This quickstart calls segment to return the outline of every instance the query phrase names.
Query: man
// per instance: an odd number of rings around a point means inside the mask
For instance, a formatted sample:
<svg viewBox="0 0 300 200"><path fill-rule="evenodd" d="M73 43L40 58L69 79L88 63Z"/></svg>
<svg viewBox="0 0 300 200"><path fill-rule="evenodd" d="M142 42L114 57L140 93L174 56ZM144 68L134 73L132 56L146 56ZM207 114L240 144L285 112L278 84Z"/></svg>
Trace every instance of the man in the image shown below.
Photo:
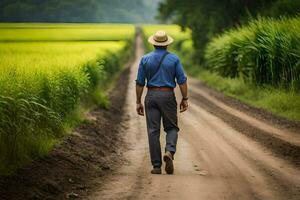
<svg viewBox="0 0 300 200"><path fill-rule="evenodd" d="M180 88L182 96L182 98L180 105L180 112L186 111L188 107L187 86L187 79L180 61L176 55L167 51L167 47L173 42L173 38L167 35L165 31L157 31L155 34L149 37L148 42L154 45L155 49L154 51L142 57L139 67L136 82L136 110L138 114L144 116L144 108L141 102L141 98L145 84L145 78L147 81L147 85L148 91L145 100L145 107L147 127L151 161L153 168L151 171L152 174L161 174L161 168L162 164L160 140L160 132L161 120L162 118L164 130L166 133L166 142L165 153L163 159L165 162L165 170L167 174L173 174L174 170L173 161L176 150L177 139L179 130L177 120L177 104L174 92L176 85L175 78Z"/></svg>

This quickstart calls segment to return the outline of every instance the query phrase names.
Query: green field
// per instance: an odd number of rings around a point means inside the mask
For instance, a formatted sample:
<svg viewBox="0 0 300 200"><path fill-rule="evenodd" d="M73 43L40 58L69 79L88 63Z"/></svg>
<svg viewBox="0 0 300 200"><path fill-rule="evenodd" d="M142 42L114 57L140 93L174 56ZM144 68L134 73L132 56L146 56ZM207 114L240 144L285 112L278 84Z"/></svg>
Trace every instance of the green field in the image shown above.
<svg viewBox="0 0 300 200"><path fill-rule="evenodd" d="M85 105L97 105L107 108L109 104L105 92L132 53L135 30L134 25L114 24L73 24L1 23L0 28L0 168L0 173L9 173L31 160L47 155L54 145L60 142L67 131L68 127L72 127L78 118L78 110ZM186 71L210 86L224 93L254 106L263 108L280 116L295 120L300 120L299 92L297 92L299 67L299 51L291 52L295 48L299 50L299 33L294 31L287 31L271 23L264 27L263 31L272 33L274 27L284 32L281 36L286 42L290 38L293 42L287 43L276 43L275 37L265 35L255 29L260 39L255 41L269 41L269 43L258 43L255 47L267 48L269 44L270 52L262 51L252 55L265 58L258 61L276 78L274 69L281 63L287 63L292 70L277 70L288 77L280 81L278 85L272 83L260 84L252 84L251 71L247 71L253 62L245 62L254 57L248 52L250 44L255 44L248 40L254 37L249 28L241 28L230 31L212 40L206 51L206 67L195 65L194 59L196 55L191 38L191 30L183 31L176 25L147 25L141 26L147 52L154 48L147 42L147 38L157 30L165 30L176 40L170 47L171 51L179 55ZM221 72L225 70L234 71L235 77ZM242 48L236 45L247 44L248 46ZM286 45L285 51L277 51ZM290 77L288 73L296 74ZM247 42L242 42L245 37ZM264 62L267 58L271 61ZM287 69L286 65L281 68ZM274 56L271 52L275 52Z"/></svg>
<svg viewBox="0 0 300 200"><path fill-rule="evenodd" d="M66 131L66 127L73 125L72 117L84 102L92 102L107 107L108 103L104 95L105 90L131 54L132 44L134 37L134 25L112 25L106 24L102 25L82 24L0 24L0 144L0 172L7 173L29 161L47 154L53 145L57 143Z"/></svg>
<svg viewBox="0 0 300 200"><path fill-rule="evenodd" d="M17 24L4 23L0 23L0 41L4 42L5 41L115 41L131 39L133 34L135 30L133 25L116 24L50 24L38 24L34 23L30 24L23 23Z"/></svg>
<svg viewBox="0 0 300 200"><path fill-rule="evenodd" d="M117 52L124 48L126 44L124 41L116 42L107 41L103 42L102 41L98 42L51 42L48 41L44 42L16 42L2 43L0 47L0 67L1 74L6 72L10 70L19 71L24 71L21 73L26 73L26 71L36 70L40 70L42 72L57 70L62 68L75 67L81 66L83 64L88 60L94 60L97 58L103 57L108 52Z"/></svg>

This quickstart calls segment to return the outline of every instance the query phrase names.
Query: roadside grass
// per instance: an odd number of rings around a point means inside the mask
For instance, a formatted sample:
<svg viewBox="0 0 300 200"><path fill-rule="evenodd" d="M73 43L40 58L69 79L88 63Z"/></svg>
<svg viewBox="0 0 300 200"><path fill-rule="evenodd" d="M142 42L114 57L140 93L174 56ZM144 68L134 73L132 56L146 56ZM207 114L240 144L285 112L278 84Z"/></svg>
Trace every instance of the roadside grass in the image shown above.
<svg viewBox="0 0 300 200"><path fill-rule="evenodd" d="M229 78L223 77L215 73L204 70L195 69L189 69L187 70L191 75L205 83L207 85L227 95L238 99L243 102L251 105L258 108L261 108L274 114L288 119L296 121L300 121L300 94L293 91L289 91L285 89L276 89L272 87L268 86L256 86L250 83L246 83L240 78Z"/></svg>

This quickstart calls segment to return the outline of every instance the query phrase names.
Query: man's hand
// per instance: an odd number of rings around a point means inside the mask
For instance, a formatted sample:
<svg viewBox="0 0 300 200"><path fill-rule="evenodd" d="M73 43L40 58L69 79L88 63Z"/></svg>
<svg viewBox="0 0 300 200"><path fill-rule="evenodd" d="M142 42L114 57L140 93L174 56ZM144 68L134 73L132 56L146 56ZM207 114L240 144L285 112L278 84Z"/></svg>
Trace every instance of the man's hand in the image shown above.
<svg viewBox="0 0 300 200"><path fill-rule="evenodd" d="M188 88L187 83L186 81L184 84L179 85L182 96L183 97L181 102L180 105L180 112L183 112L187 110L188 106L188 94L186 93L188 93L187 89L188 91L187 86Z"/></svg>
<svg viewBox="0 0 300 200"><path fill-rule="evenodd" d="M183 99L182 100L180 104L180 111L181 113L187 110L188 106L188 101Z"/></svg>
<svg viewBox="0 0 300 200"><path fill-rule="evenodd" d="M144 116L144 108L142 103L137 103L136 106L136 110L138 115Z"/></svg>

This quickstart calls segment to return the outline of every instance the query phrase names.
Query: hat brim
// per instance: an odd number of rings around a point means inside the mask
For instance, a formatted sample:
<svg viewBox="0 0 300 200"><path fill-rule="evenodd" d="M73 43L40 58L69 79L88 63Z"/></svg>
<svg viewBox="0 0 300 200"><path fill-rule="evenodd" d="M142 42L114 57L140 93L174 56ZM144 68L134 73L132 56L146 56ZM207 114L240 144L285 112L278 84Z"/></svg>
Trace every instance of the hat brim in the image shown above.
<svg viewBox="0 0 300 200"><path fill-rule="evenodd" d="M173 38L168 35L167 38L168 38L167 41L162 42L158 42L154 40L154 35L153 35L149 37L148 40L149 43L154 45L157 46L167 46L171 44L174 40Z"/></svg>

